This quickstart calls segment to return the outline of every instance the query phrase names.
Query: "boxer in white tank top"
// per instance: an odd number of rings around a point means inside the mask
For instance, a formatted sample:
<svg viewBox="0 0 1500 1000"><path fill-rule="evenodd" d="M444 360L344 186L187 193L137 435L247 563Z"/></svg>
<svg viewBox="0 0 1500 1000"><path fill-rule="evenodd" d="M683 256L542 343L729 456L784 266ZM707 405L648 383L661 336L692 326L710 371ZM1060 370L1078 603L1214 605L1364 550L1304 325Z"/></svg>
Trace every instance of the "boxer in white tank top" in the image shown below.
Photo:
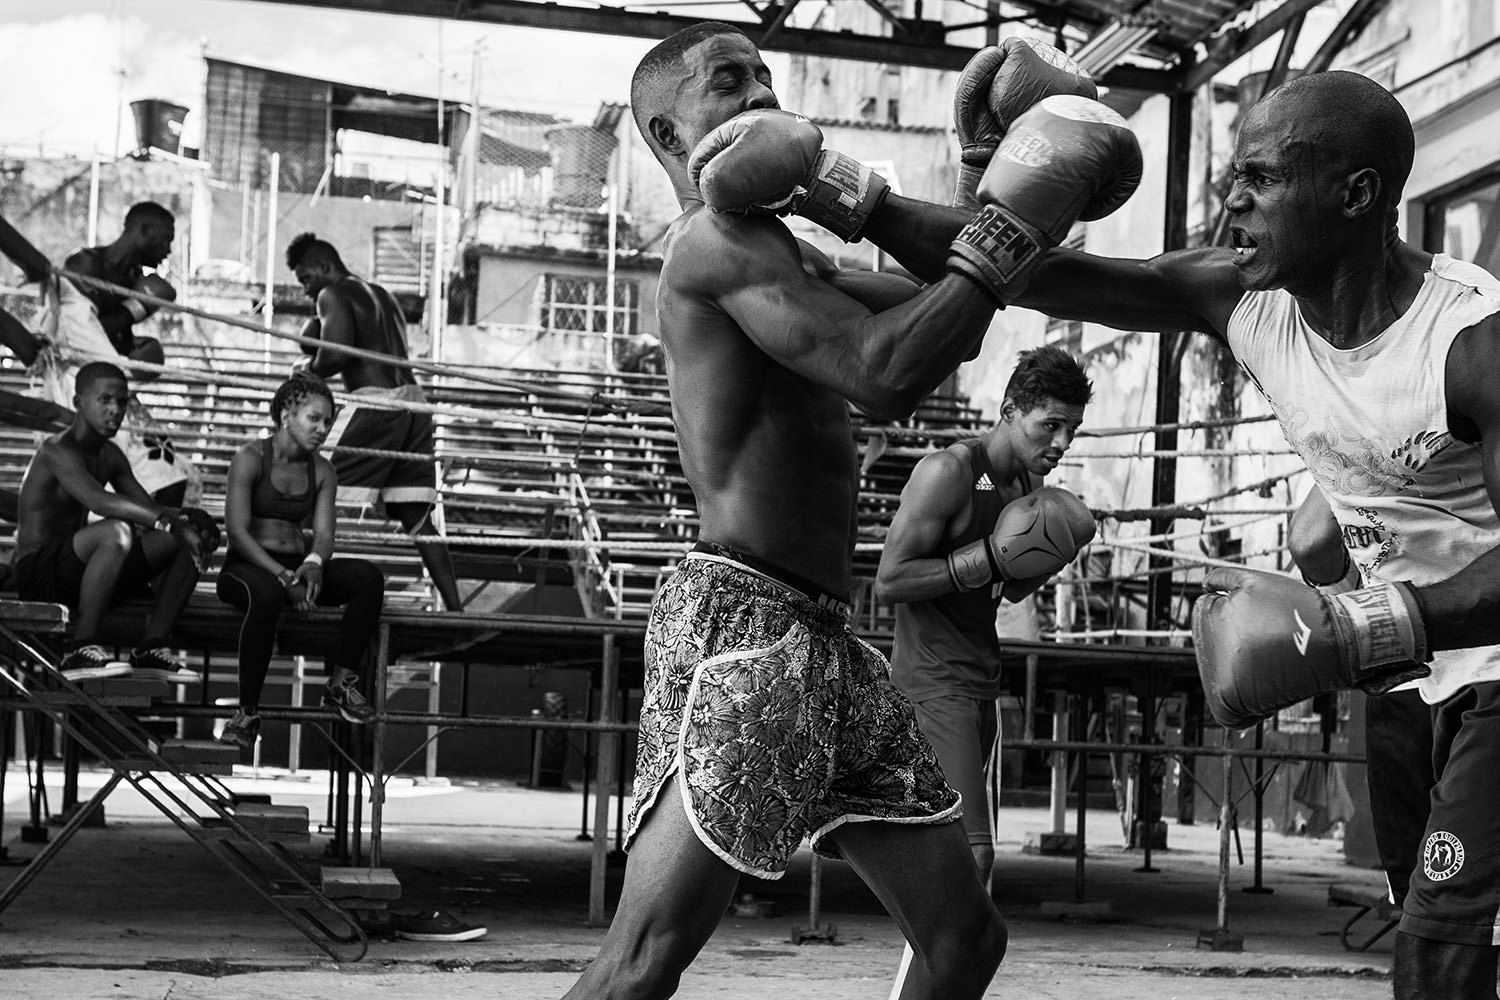
<svg viewBox="0 0 1500 1000"><path fill-rule="evenodd" d="M1226 200L1233 245L1165 253L1149 260L1110 260L1074 251L1053 251L1018 303L1058 316L1132 330L1195 331L1219 339L1266 394L1287 435L1326 492L1350 551L1366 575L1363 589L1327 597L1290 578L1238 569L1209 572L1194 616L1200 671L1215 715L1228 725L1246 725L1319 691L1358 686L1377 693L1416 677L1433 715L1435 778L1430 815L1396 943L1394 990L1397 1000L1494 1000L1500 940L1500 802L1494 776L1500 762L1500 459L1500 285L1482 269L1408 246L1394 226L1415 145L1408 117L1391 94L1361 75L1336 72L1307 75L1277 89L1247 114L1237 141L1232 192ZM914 228L916 219L891 219L891 231ZM922 272L893 246L885 246L913 271Z"/></svg>

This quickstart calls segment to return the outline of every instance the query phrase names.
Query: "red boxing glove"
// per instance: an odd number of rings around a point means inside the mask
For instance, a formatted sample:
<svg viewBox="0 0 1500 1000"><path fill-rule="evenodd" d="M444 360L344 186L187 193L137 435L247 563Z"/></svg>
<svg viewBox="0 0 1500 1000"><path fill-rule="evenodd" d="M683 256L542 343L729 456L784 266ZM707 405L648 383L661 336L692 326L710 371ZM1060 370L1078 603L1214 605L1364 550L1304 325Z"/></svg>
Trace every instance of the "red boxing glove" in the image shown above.
<svg viewBox="0 0 1500 1000"><path fill-rule="evenodd" d="M689 160L689 172L709 208L721 212L799 214L851 243L857 239L870 215L884 199L890 185L858 160L822 148L822 130L801 116L776 109L747 110L709 133L695 148Z"/></svg>
<svg viewBox="0 0 1500 1000"><path fill-rule="evenodd" d="M956 207L975 210L980 206L975 191L994 153L1014 119L1049 95L1070 94L1097 100L1098 92L1090 76L1065 54L1047 43L1013 36L977 52L959 76L954 95L954 123L960 146L960 162L952 203Z"/></svg>
<svg viewBox="0 0 1500 1000"><path fill-rule="evenodd" d="M1060 244L1075 221L1099 219L1124 203L1141 180L1142 160L1139 145L1123 118L1100 103L1080 97L1054 95L1027 111L1008 130L977 191L984 206L953 242L947 268L972 279L1004 305L1022 291L1047 250Z"/></svg>

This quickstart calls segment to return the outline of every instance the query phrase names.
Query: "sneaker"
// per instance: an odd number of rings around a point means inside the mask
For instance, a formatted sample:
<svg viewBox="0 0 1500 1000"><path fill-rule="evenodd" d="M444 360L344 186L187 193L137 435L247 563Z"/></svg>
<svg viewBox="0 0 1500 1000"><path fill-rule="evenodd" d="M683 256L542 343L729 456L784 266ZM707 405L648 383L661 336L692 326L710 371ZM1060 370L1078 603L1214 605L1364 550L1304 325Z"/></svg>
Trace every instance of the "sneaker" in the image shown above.
<svg viewBox="0 0 1500 1000"><path fill-rule="evenodd" d="M322 705L333 710L350 723L361 724L369 722L375 714L375 710L357 688L357 678L352 676L347 680L338 684L330 684L325 687L322 697Z"/></svg>
<svg viewBox="0 0 1500 1000"><path fill-rule="evenodd" d="M418 914L392 914L392 922L397 938L415 941L442 942L461 942L483 938L487 933L487 926L465 924L444 911L431 910Z"/></svg>
<svg viewBox="0 0 1500 1000"><path fill-rule="evenodd" d="M174 683L191 683L199 680L198 674L188 668L166 647L153 647L133 650L130 656L130 665L136 677Z"/></svg>
<svg viewBox="0 0 1500 1000"><path fill-rule="evenodd" d="M130 675L133 671L131 665L113 657L99 644L86 644L75 648L67 653L58 666L64 677L72 681Z"/></svg>
<svg viewBox="0 0 1500 1000"><path fill-rule="evenodd" d="M235 745L244 748L252 748L257 738L261 720L258 714L247 713L242 709L237 709L235 715L226 723L216 739L222 743Z"/></svg>

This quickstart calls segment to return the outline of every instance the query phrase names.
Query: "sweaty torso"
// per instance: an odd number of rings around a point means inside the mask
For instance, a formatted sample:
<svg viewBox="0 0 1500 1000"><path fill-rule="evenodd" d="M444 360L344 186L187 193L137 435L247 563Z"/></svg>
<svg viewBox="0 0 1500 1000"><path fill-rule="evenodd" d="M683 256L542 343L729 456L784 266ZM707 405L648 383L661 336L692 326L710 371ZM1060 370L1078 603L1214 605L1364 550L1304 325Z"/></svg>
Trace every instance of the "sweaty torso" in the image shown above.
<svg viewBox="0 0 1500 1000"><path fill-rule="evenodd" d="M347 304L353 316L355 331L354 346L371 351L406 358L406 324L398 302L392 294L381 286L350 275L330 286ZM376 361L352 357L341 372L347 389L352 390L369 387L390 388L414 383L413 375L407 369Z"/></svg>
<svg viewBox="0 0 1500 1000"><path fill-rule="evenodd" d="M695 277L692 291L682 289L684 270L714 259L714 242L723 232L694 226L692 211L675 222L668 236L658 295L658 307L682 465L699 505L700 536L775 563L842 597L849 592L857 484L857 458L845 399L793 373L762 352L712 300L712 284Z"/></svg>
<svg viewBox="0 0 1500 1000"><path fill-rule="evenodd" d="M16 537L16 558L23 557L53 538L68 537L84 527L87 521L87 509L63 488L54 470L54 463L60 450L73 450L80 455L87 470L96 481L103 483L110 480L109 457L103 450L92 453L79 449L63 435L50 436L33 457L24 474L18 499L18 523Z"/></svg>

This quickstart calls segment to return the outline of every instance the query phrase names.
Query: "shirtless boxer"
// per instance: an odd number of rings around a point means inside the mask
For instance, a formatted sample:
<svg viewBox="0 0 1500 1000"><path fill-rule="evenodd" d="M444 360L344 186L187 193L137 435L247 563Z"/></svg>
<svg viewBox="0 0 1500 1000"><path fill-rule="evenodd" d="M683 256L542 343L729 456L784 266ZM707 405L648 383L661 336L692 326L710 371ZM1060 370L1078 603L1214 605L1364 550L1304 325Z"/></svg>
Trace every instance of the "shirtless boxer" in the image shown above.
<svg viewBox="0 0 1500 1000"><path fill-rule="evenodd" d="M816 126L778 109L769 73L751 40L731 25L706 22L677 33L646 54L632 79L632 113L685 209L667 232L658 304L683 467L698 501L701 539L657 596L648 625L646 678L627 869L619 908L600 952L568 997L667 997L721 919L742 873L778 878L805 834L819 852L848 861L889 909L918 955L902 997L977 998L1005 952L1005 926L978 880L958 817L960 805L879 654L853 636L847 615L859 467L847 410L851 402L878 419L904 416L977 348L997 306L1019 291L1044 246L1055 244L1080 213L1107 211L1128 195L1134 141L1120 120L1084 98L1048 98L1011 127L1069 149L1042 174L1004 144L979 186L981 209L953 246L948 272L922 291L895 275L844 273L796 241L778 218L751 208L762 191L794 186L798 195L782 205L855 235L886 193L884 181L821 145ZM959 572L980 587L1001 573L982 549L961 553Z"/></svg>

